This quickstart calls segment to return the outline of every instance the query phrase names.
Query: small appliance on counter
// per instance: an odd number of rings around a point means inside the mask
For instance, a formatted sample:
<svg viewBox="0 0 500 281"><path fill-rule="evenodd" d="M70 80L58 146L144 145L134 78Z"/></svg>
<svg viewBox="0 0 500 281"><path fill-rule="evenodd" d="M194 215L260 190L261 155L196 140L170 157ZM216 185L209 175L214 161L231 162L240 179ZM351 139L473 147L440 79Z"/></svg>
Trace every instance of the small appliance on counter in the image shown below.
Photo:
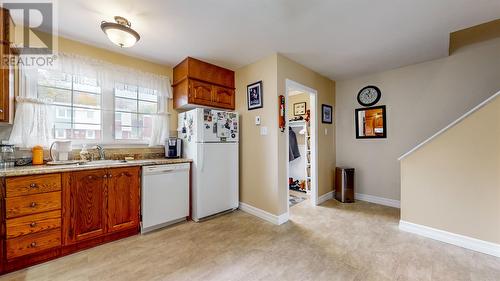
<svg viewBox="0 0 500 281"><path fill-rule="evenodd" d="M179 138L168 138L165 143L165 157L168 158L181 158L182 156L182 140Z"/></svg>
<svg viewBox="0 0 500 281"><path fill-rule="evenodd" d="M6 144L1 143L3 144L0 144L0 168L10 168L15 166L15 164L14 145Z"/></svg>
<svg viewBox="0 0 500 281"><path fill-rule="evenodd" d="M50 147L49 152L50 160L51 160L48 164L52 163L65 162L69 160L70 160L70 154L72 149L71 142L72 141L54 141Z"/></svg>

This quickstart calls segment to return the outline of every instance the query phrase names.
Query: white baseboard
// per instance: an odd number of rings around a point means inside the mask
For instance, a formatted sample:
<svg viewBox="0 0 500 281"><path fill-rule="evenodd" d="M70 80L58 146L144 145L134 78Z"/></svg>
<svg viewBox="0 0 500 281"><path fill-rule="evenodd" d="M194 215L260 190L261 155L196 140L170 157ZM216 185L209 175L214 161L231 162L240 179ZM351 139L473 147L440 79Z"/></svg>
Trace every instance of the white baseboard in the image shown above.
<svg viewBox="0 0 500 281"><path fill-rule="evenodd" d="M287 213L282 214L278 216L263 210L242 202L240 202L239 205L239 209L245 212L253 215L272 223L278 225L280 225L288 221L289 217L289 214Z"/></svg>
<svg viewBox="0 0 500 281"><path fill-rule="evenodd" d="M400 220L399 225L400 230L412 233L443 242L455 245L461 247L493 256L500 257L500 244L489 242L466 236L453 233L437 229L422 225L411 223L406 221Z"/></svg>
<svg viewBox="0 0 500 281"><path fill-rule="evenodd" d="M397 200L380 197L365 194L355 193L355 199L358 200L364 201L381 205L383 205L396 208L400 208L400 201Z"/></svg>
<svg viewBox="0 0 500 281"><path fill-rule="evenodd" d="M333 195L334 194L333 191L331 191L327 193L323 195L322 195L318 198L317 205L319 205L325 202L326 201L334 198Z"/></svg>

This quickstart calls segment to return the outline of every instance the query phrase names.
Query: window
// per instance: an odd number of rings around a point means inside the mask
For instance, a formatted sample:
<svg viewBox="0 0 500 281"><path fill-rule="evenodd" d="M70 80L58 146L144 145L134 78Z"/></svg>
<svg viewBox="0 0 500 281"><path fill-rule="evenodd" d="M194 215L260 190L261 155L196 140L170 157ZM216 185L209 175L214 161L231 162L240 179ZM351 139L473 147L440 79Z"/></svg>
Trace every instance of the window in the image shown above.
<svg viewBox="0 0 500 281"><path fill-rule="evenodd" d="M114 91L114 127L115 139L120 140L150 140L152 133L152 114L156 114L158 111L158 91L152 89L148 89L131 85L120 84L116 84Z"/></svg>
<svg viewBox="0 0 500 281"><path fill-rule="evenodd" d="M97 83L97 79L91 79L86 77L70 75L63 73L39 69L38 74L37 93L39 98L49 99L52 100L55 106L55 118L53 126L53 135L55 139L93 140L100 139L102 128L101 115L101 89Z"/></svg>

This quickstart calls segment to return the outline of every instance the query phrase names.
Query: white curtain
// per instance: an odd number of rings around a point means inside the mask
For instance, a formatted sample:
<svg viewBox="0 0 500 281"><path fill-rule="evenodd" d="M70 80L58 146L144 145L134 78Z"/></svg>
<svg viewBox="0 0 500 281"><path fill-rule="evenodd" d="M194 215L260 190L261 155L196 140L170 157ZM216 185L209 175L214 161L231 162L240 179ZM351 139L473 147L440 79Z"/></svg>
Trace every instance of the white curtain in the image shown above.
<svg viewBox="0 0 500 281"><path fill-rule="evenodd" d="M14 123L8 143L21 147L32 147L36 145L49 146L52 140L52 134L53 110L50 101L38 98L37 93L37 69L27 68L19 64L19 95L16 99L16 109Z"/></svg>
<svg viewBox="0 0 500 281"><path fill-rule="evenodd" d="M101 87L102 99L109 101L114 92L114 87L118 83L155 90L157 94L159 109L157 113L153 115L152 136L149 142L149 146L162 145L169 134L168 121L168 99L172 98L170 82L169 77L148 73L83 56L60 52L52 66L42 68L49 70L97 80L97 84ZM50 108L51 101L44 100L37 98L37 81L38 69L20 69L21 82L20 93L17 102L17 109L12 132L10 138L10 142L21 147L31 147L36 144L48 146L52 140L53 112ZM103 102L103 111L113 111L112 103Z"/></svg>

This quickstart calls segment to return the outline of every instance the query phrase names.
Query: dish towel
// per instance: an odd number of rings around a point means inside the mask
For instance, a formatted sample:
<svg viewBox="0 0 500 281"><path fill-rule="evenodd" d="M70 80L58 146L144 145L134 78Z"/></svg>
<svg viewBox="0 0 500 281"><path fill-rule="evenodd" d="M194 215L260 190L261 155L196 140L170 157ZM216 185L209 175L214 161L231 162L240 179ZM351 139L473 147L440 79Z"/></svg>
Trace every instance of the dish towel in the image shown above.
<svg viewBox="0 0 500 281"><path fill-rule="evenodd" d="M291 161L300 157L300 154L297 141L296 135L294 131L289 127L289 161Z"/></svg>

